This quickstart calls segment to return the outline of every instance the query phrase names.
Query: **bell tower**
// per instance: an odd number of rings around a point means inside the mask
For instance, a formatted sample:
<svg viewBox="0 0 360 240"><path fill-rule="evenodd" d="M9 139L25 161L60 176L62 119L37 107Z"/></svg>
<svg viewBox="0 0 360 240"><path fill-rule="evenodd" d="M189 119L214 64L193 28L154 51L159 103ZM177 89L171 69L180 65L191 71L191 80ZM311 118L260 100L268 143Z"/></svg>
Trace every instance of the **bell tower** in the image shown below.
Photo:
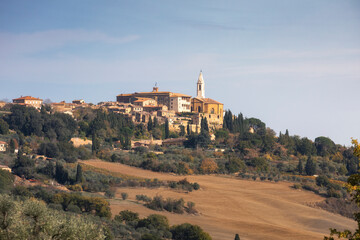
<svg viewBox="0 0 360 240"><path fill-rule="evenodd" d="M205 85L202 73L202 71L200 71L200 72L197 84L197 93L196 97L199 98L205 98Z"/></svg>

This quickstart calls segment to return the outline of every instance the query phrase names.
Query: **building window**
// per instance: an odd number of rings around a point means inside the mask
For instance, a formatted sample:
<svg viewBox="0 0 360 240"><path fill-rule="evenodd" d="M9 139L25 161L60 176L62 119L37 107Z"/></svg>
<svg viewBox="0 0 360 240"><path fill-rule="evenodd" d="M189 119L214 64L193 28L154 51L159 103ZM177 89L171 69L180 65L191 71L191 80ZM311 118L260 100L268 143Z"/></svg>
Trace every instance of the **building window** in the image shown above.
<svg viewBox="0 0 360 240"><path fill-rule="evenodd" d="M201 92L201 85L199 85L199 89Z"/></svg>
<svg viewBox="0 0 360 240"><path fill-rule="evenodd" d="M211 114L214 114L214 108L211 109Z"/></svg>
<svg viewBox="0 0 360 240"><path fill-rule="evenodd" d="M198 112L201 112L201 108L202 107L198 106Z"/></svg>

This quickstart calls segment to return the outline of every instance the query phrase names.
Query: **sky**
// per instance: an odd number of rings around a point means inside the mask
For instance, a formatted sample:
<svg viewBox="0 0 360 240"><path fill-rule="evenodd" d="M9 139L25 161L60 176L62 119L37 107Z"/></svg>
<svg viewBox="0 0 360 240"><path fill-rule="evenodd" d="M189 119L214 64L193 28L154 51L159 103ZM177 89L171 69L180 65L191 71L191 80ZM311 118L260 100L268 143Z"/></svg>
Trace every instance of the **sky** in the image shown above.
<svg viewBox="0 0 360 240"><path fill-rule="evenodd" d="M28 95L57 102L64 100L69 102L75 99L83 99L87 102L115 101L117 94L141 91L151 91L156 82L160 91L171 91L195 96L197 79L201 69L204 77L206 97L222 102L225 109L229 109L235 114L241 113L245 116L259 118L278 134L288 129L290 134L313 139L319 136L330 137L336 144L351 145L351 137L360 139L360 0L274 0L232 1L156 0L152 1L116 0L52 0L0 0L0 99L11 100L18 97Z"/></svg>

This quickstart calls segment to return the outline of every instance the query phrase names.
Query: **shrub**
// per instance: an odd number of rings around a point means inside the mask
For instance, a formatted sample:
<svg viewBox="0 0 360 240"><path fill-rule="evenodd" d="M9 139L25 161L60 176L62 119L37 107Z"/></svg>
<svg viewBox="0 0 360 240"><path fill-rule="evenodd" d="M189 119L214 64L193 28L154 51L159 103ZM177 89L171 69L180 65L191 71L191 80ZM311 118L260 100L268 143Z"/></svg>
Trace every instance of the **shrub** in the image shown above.
<svg viewBox="0 0 360 240"><path fill-rule="evenodd" d="M208 158L204 159L201 163L200 169L203 173L207 174L216 172L217 168L218 170L218 166L217 163L213 160L215 159Z"/></svg>
<svg viewBox="0 0 360 240"><path fill-rule="evenodd" d="M320 176L316 177L316 185L321 186L327 187L330 183L330 180L328 179L329 178L323 175Z"/></svg>
<svg viewBox="0 0 360 240"><path fill-rule="evenodd" d="M115 190L113 189L107 189L105 192L105 196L108 198L114 198L115 196Z"/></svg>
<svg viewBox="0 0 360 240"><path fill-rule="evenodd" d="M82 212L80 208L76 205L71 204L67 207L67 211L74 212L74 213L78 213L78 214Z"/></svg>
<svg viewBox="0 0 360 240"><path fill-rule="evenodd" d="M184 224L173 226L170 230L172 234L174 240L185 240L183 239L190 240L210 240L212 239L209 234L203 231L200 227L196 225L192 225L188 223L184 223Z"/></svg>
<svg viewBox="0 0 360 240"><path fill-rule="evenodd" d="M9 172L5 170L0 170L0 193L7 192L12 188L14 179L14 175Z"/></svg>
<svg viewBox="0 0 360 240"><path fill-rule="evenodd" d="M192 184L194 185L193 186L194 190L196 190L200 189L200 185L196 182Z"/></svg>
<svg viewBox="0 0 360 240"><path fill-rule="evenodd" d="M136 200L145 202L148 203L146 202L151 202L151 198L145 195L136 195Z"/></svg>
<svg viewBox="0 0 360 240"><path fill-rule="evenodd" d="M69 190L76 191L83 191L82 186L80 184L76 184L74 185L70 185L66 186Z"/></svg>
<svg viewBox="0 0 360 240"><path fill-rule="evenodd" d="M137 228L141 227L145 227L148 228L151 226L159 230L167 230L171 227L169 227L169 222L167 218L167 217L161 215L155 214L151 214L153 215L149 215L147 218L139 220L138 225L137 223Z"/></svg>
<svg viewBox="0 0 360 240"><path fill-rule="evenodd" d="M128 194L124 192L122 192L121 195L122 199L125 200L128 198Z"/></svg>
<svg viewBox="0 0 360 240"><path fill-rule="evenodd" d="M139 220L139 214L135 212L133 212L129 210L125 210L118 213L120 214L115 216L115 220L121 222L126 221L124 222L137 221Z"/></svg>
<svg viewBox="0 0 360 240"><path fill-rule="evenodd" d="M195 203L193 202L189 202L191 201L187 202L186 212L190 214L194 214L198 212L197 211L195 208Z"/></svg>

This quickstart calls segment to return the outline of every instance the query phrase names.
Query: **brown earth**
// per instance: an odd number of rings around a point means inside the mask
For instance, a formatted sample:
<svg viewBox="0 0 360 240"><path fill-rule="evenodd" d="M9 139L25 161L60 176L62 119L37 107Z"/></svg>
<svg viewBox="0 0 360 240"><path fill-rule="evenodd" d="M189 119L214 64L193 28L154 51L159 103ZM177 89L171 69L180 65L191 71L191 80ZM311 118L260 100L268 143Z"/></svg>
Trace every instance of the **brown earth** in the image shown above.
<svg viewBox="0 0 360 240"><path fill-rule="evenodd" d="M137 212L143 217L155 213L167 216L171 224L178 224L186 222L199 225L215 239L223 240L228 239L234 239L235 233L239 234L241 239L301 239L305 240L314 239L322 239L324 235L329 235L329 227L340 229L355 229L356 225L355 221L323 210L310 207L306 204L325 200L323 198L310 192L292 189L290 183L281 182L277 183L241 180L227 176L205 175L186 176L190 182L198 182L202 189L190 193L180 192L165 188L150 189L146 188L118 188L116 198L120 198L120 193L125 192L129 194L129 199L125 201L117 200L111 200L111 207L113 215L117 214L121 211L127 209ZM195 207L201 214L193 215L186 214L180 215L167 212L160 212L151 210L136 202L134 197L138 194L144 194L152 197L158 194L166 198L182 198L186 201L191 201L195 203ZM179 180L185 177L171 174L153 172L132 167L117 163L113 163L96 160L89 160L82 163L114 172L145 178L156 178L160 180Z"/></svg>
<svg viewBox="0 0 360 240"><path fill-rule="evenodd" d="M92 141L90 140L86 140L79 138L71 138L71 140L70 140L73 144L75 147L79 147L83 145L93 144L92 143Z"/></svg>

